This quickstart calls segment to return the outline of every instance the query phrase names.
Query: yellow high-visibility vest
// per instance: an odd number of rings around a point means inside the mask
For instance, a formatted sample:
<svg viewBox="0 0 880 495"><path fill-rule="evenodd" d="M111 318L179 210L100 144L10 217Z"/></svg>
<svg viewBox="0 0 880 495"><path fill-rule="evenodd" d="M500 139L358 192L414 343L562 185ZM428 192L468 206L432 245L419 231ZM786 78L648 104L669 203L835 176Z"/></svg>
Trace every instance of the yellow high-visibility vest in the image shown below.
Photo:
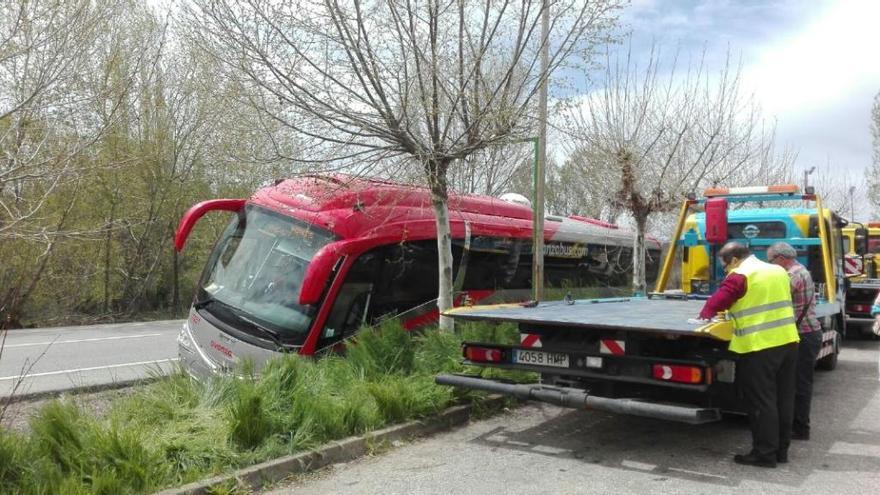
<svg viewBox="0 0 880 495"><path fill-rule="evenodd" d="M799 341L799 337L791 299L789 275L785 269L779 266L761 261L754 256L748 256L733 272L745 276L747 280L746 294L728 310L734 321L734 334L729 346L730 351L738 353L748 353L779 346Z"/></svg>

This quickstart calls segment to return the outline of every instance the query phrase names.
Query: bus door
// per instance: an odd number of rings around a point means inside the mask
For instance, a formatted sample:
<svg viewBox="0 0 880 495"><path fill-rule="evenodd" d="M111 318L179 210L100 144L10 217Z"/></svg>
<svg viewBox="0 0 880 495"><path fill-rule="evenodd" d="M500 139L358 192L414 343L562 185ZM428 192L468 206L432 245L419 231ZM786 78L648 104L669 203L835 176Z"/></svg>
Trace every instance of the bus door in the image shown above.
<svg viewBox="0 0 880 495"><path fill-rule="evenodd" d="M378 259L379 253L373 251L362 254L358 257L346 273L339 275L345 277L344 282L336 296L331 310L322 328L317 349L323 349L333 346L356 333L359 328L369 322L371 315L371 307L373 300L374 282L379 275L380 265Z"/></svg>

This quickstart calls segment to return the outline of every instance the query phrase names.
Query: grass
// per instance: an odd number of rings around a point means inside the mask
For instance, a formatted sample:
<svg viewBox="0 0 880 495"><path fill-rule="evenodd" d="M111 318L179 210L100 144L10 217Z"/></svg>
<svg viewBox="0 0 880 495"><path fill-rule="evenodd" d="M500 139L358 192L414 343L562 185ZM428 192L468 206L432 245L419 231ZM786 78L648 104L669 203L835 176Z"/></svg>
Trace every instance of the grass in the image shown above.
<svg viewBox="0 0 880 495"><path fill-rule="evenodd" d="M254 376L252 363L244 363L238 378L220 377L202 384L179 371L113 402L108 414L101 420L86 414L71 401L52 401L31 418L29 433L14 433L0 429L0 493L21 494L65 493L80 494L147 493L324 444L329 441L378 429L383 426L432 415L457 401L472 400L482 395L434 385L435 374L466 371L460 363L461 339L513 343L519 339L514 326L463 325L458 336L429 330L419 335L412 335L393 322L360 334L344 357L329 356L316 361L292 355L282 356L268 363L259 377ZM496 371L484 372L522 380L535 377ZM234 493L234 487L226 487L217 493Z"/></svg>

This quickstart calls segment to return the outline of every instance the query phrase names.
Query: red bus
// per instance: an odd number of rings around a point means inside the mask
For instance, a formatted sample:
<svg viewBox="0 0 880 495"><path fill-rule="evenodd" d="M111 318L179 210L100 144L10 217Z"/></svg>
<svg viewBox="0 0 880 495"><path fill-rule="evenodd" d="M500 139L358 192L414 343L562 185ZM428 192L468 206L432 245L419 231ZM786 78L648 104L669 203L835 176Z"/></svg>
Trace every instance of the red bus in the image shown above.
<svg viewBox="0 0 880 495"><path fill-rule="evenodd" d="M196 204L182 218L175 236L175 248L180 251L194 225L205 213L222 209L234 215L211 252L196 290L189 316L178 338L180 363L196 377L229 370L245 359L253 360L256 369L279 352L296 352L307 356L334 347L363 327L395 316L409 329L436 322L438 280L436 230L429 191L425 188L337 174L280 180L259 190L249 199L215 199ZM485 196L452 194L448 199L453 247L455 303L528 300L530 295L532 252L532 210L527 206ZM616 226L588 218L547 216L545 222L545 286L567 291L589 288L628 287L633 236ZM660 243L649 240L648 278L656 274L660 257Z"/></svg>

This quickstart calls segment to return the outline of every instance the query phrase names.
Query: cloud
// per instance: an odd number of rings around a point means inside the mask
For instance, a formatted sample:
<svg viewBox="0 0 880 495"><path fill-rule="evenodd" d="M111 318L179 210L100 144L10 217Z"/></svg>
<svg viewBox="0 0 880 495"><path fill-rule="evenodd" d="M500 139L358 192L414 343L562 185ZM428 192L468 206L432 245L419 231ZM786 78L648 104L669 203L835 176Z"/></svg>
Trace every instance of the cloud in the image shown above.
<svg viewBox="0 0 880 495"><path fill-rule="evenodd" d="M745 80L754 87L766 110L773 113L786 113L792 111L801 114L804 109L830 108L849 100L853 91L873 84L875 91L880 88L880 66L877 62L877 50L880 45L880 1L847 1L833 4L827 8L802 30L779 39L765 48L756 63L746 66Z"/></svg>
<svg viewBox="0 0 880 495"><path fill-rule="evenodd" d="M803 167L830 162L835 167L852 172L862 171L871 162L871 144L869 130L869 114L873 96L880 90L880 66L876 52L880 44L880 2L866 0L837 2L818 10L811 21L800 30L781 37L764 47L756 61L746 66L744 77L746 85L753 89L766 114L777 118L780 141L791 144L800 150L798 164Z"/></svg>
<svg viewBox="0 0 880 495"><path fill-rule="evenodd" d="M777 122L778 143L791 146L799 151L798 167L829 163L853 172L862 170L871 161L871 146L868 121L872 98L880 89L880 55L880 0L819 0L808 2L800 0L706 0L663 2L645 0L636 2L623 15L622 20L632 32L633 57L637 60L646 60L652 43L659 43L667 53L674 48L680 48L683 60L698 57L705 49L707 65L710 71L722 68L727 54L742 61L744 89L754 94L768 120Z"/></svg>

